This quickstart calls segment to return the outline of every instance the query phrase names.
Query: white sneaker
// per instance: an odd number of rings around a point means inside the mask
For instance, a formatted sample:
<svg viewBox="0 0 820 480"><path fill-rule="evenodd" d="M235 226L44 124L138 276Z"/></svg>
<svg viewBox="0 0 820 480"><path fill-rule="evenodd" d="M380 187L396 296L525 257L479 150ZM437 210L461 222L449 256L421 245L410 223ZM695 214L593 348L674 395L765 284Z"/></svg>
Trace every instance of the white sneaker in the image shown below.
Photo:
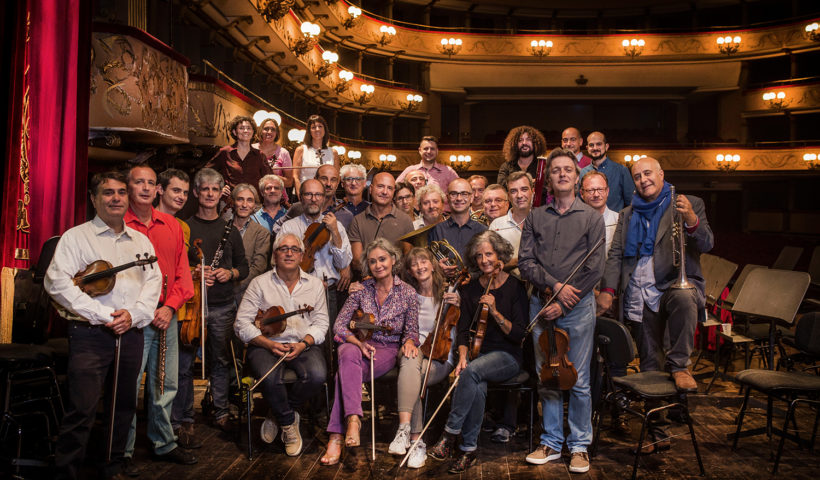
<svg viewBox="0 0 820 480"><path fill-rule="evenodd" d="M410 424L400 424L395 437L389 446L388 453L396 455L406 455L407 449L411 446L410 437Z"/></svg>
<svg viewBox="0 0 820 480"><path fill-rule="evenodd" d="M301 452L303 443L299 427L300 427L300 418L298 412L295 412L295 420L293 424L282 427L282 440L285 446L287 456L296 456Z"/></svg>
<svg viewBox="0 0 820 480"><path fill-rule="evenodd" d="M260 434L261 439L266 443L271 444L275 439L279 431L279 428L274 418L270 416L268 416L261 425Z"/></svg>
<svg viewBox="0 0 820 480"><path fill-rule="evenodd" d="M415 449L413 449L409 457L407 464L409 468L421 468L425 465L425 461L427 456L426 444L420 439Z"/></svg>

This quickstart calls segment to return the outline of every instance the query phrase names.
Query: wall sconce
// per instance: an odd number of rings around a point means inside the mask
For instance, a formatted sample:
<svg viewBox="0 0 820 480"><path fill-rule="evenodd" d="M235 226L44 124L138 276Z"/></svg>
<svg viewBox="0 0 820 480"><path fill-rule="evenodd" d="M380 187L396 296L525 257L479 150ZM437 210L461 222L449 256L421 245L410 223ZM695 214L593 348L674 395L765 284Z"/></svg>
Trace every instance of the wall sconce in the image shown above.
<svg viewBox="0 0 820 480"><path fill-rule="evenodd" d="M820 161L818 161L819 156L815 153L807 153L803 155L803 159L806 163L809 170L816 170L820 169Z"/></svg>
<svg viewBox="0 0 820 480"><path fill-rule="evenodd" d="M763 100L767 102L769 108L776 110L782 110L788 106L790 102L786 98L786 94L782 91L777 92L767 92L762 95Z"/></svg>
<svg viewBox="0 0 820 480"><path fill-rule="evenodd" d="M299 40L291 40L289 44L291 51L298 56L303 55L312 49L318 42L316 38L320 32L320 26L307 21L302 23L300 29L303 35Z"/></svg>
<svg viewBox="0 0 820 480"><path fill-rule="evenodd" d="M730 37L732 36L726 36L724 37L718 37L716 41L720 52L725 54L730 55L737 52L739 48L741 41L741 36Z"/></svg>
<svg viewBox="0 0 820 480"><path fill-rule="evenodd" d="M280 114L271 111L259 110L253 115L253 119L257 126L261 126L263 121L269 119L273 119L276 123L276 124L281 126L282 123Z"/></svg>
<svg viewBox="0 0 820 480"><path fill-rule="evenodd" d="M261 0L257 7L260 14L265 20L267 22L271 22L279 19L285 16L295 4L295 0Z"/></svg>
<svg viewBox="0 0 820 480"><path fill-rule="evenodd" d="M471 159L471 155L450 155L449 160L453 169L458 173L461 174L469 169Z"/></svg>
<svg viewBox="0 0 820 480"><path fill-rule="evenodd" d="M287 136L289 144L285 145L289 150L293 151L297 146L303 142L306 133L306 129L297 129L295 128L288 131Z"/></svg>
<svg viewBox="0 0 820 480"><path fill-rule="evenodd" d="M348 157L351 161L355 160L359 160L363 157L362 156L361 152L356 150L350 150L347 155Z"/></svg>
<svg viewBox="0 0 820 480"><path fill-rule="evenodd" d="M348 16L342 23L345 28L349 29L354 26L357 22L362 13L361 9L355 6L351 5L348 9Z"/></svg>
<svg viewBox="0 0 820 480"><path fill-rule="evenodd" d="M377 40L379 44L383 47L391 43L396 35L396 29L392 26L382 25L379 29L380 35Z"/></svg>
<svg viewBox="0 0 820 480"><path fill-rule="evenodd" d="M345 155L347 151L345 147L340 145L335 145L331 147L331 149L336 152L338 156L340 161L340 165L344 165L348 163L350 163Z"/></svg>
<svg viewBox="0 0 820 480"><path fill-rule="evenodd" d="M731 172L737 169L740 159L740 155L736 154L719 154L716 155L717 167L718 170L726 172Z"/></svg>
<svg viewBox="0 0 820 480"><path fill-rule="evenodd" d="M647 156L644 154L635 154L631 155L625 155L623 160L627 163L632 162L636 162L642 158L644 158Z"/></svg>
<svg viewBox="0 0 820 480"><path fill-rule="evenodd" d="M820 26L817 22L813 22L815 23L810 24L805 27L805 34L807 38L815 42L820 41L820 32L817 32Z"/></svg>
<svg viewBox="0 0 820 480"><path fill-rule="evenodd" d="M640 56L643 51L646 42L642 39L634 39L634 38L630 40L623 40L622 43L624 50L625 55L629 56L633 59L638 56Z"/></svg>
<svg viewBox="0 0 820 480"><path fill-rule="evenodd" d="M346 70L341 70L338 74L340 80L335 83L333 87L337 94L341 94L349 88L349 83L353 78L353 73Z"/></svg>
<svg viewBox="0 0 820 480"><path fill-rule="evenodd" d="M366 84L362 84L360 87L360 93L356 94L355 92L353 95L354 100L361 105L364 105L372 100L375 88L373 85Z"/></svg>
<svg viewBox="0 0 820 480"><path fill-rule="evenodd" d="M416 94L408 94L406 97L406 102L398 102L399 106L404 110L410 112L416 111L420 105L423 101L423 96Z"/></svg>
<svg viewBox="0 0 820 480"><path fill-rule="evenodd" d="M332 65L337 62L339 57L337 53L327 50L322 53L322 57L323 63L314 70L315 75L320 79L327 77L332 71Z"/></svg>
<svg viewBox="0 0 820 480"><path fill-rule="evenodd" d="M373 166L380 172L390 170L392 164L396 162L397 157L392 154L380 154L378 158L379 158L379 162Z"/></svg>
<svg viewBox="0 0 820 480"><path fill-rule="evenodd" d="M538 40L540 41L533 40L530 45L531 47L531 55L536 56L542 58L549 55L553 46L553 41Z"/></svg>
<svg viewBox="0 0 820 480"><path fill-rule="evenodd" d="M446 54L449 57L459 53L462 47L462 40L459 38L442 38L439 46L439 50L442 54Z"/></svg>

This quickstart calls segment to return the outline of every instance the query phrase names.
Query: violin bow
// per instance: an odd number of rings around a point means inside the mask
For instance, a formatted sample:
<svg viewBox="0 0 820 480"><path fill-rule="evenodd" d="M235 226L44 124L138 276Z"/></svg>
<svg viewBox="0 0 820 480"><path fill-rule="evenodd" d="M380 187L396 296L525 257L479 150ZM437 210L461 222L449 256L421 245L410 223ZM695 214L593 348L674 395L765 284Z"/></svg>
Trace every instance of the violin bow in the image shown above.
<svg viewBox="0 0 820 480"><path fill-rule="evenodd" d="M269 376L286 358L287 354L281 357L262 377L255 381L253 385L249 388L249 397L253 393L257 386Z"/></svg>
<svg viewBox="0 0 820 480"><path fill-rule="evenodd" d="M375 400L374 367L374 361L375 353L376 352L372 351L370 357L371 390L370 394L371 400L371 432L372 460L375 461L376 459L375 442L375 423L376 419L375 414Z"/></svg>
<svg viewBox="0 0 820 480"><path fill-rule="evenodd" d="M112 397L108 436L107 443L107 461L111 462L112 455L113 439L116 407L117 399L118 381L120 366L121 340L121 334L118 334L115 341L115 359L113 377Z"/></svg>
<svg viewBox="0 0 820 480"><path fill-rule="evenodd" d="M459 375L455 377L453 384L449 388L447 392L442 400L437 407L419 435L419 436L413 443L400 464L399 467L400 469L405 464L411 453L417 446L422 439L424 434L427 430L446 401L458 383L460 376L460 372Z"/></svg>
<svg viewBox="0 0 820 480"><path fill-rule="evenodd" d="M431 367L432 357L434 349L436 344L438 331L440 323L443 319L443 313L445 302L442 297L441 303L438 309L437 314L436 321L432 335L433 335L430 352L421 388L420 396L419 398L423 399L426 393L426 387ZM423 355L420 351L419 355Z"/></svg>

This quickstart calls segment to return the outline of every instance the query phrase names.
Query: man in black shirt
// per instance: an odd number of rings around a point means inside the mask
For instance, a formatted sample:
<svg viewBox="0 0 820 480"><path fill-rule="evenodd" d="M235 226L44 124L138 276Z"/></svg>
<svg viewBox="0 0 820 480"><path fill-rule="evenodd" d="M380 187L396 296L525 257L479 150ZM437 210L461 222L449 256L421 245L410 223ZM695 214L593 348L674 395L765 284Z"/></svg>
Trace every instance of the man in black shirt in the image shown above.
<svg viewBox="0 0 820 480"><path fill-rule="evenodd" d="M233 324L237 307L234 294L235 285L248 275L249 269L241 237L237 229L218 215L218 202L225 182L218 172L208 167L196 172L193 192L199 203L198 212L186 221L191 229L191 245L200 238L204 262L204 274L207 291L207 315L206 319L207 341L206 360L211 362L210 375L210 386L213 399L213 417L217 426L224 430L230 429L229 416L228 393L231 368L230 345L233 334ZM194 268L199 265L196 249L189 249L189 262ZM188 400L192 407L193 397ZM194 364L191 357L188 364ZM184 361L180 358L181 368Z"/></svg>
<svg viewBox="0 0 820 480"><path fill-rule="evenodd" d="M537 175L537 157L546 154L546 140L542 133L534 127L528 126L520 126L512 129L508 134L503 145L504 162L499 169L497 183L507 188L507 176L516 171L526 171L535 179Z"/></svg>

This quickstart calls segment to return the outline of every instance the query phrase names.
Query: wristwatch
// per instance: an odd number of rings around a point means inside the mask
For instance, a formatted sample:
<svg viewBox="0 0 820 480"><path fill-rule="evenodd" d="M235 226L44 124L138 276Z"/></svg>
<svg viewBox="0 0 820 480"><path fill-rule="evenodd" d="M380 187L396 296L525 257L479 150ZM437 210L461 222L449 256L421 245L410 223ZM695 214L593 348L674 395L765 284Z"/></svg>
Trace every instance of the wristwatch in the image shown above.
<svg viewBox="0 0 820 480"><path fill-rule="evenodd" d="M304 350L305 352L309 350L310 349L312 345L308 343L308 342L303 339L299 342L302 343L305 345L305 349Z"/></svg>

